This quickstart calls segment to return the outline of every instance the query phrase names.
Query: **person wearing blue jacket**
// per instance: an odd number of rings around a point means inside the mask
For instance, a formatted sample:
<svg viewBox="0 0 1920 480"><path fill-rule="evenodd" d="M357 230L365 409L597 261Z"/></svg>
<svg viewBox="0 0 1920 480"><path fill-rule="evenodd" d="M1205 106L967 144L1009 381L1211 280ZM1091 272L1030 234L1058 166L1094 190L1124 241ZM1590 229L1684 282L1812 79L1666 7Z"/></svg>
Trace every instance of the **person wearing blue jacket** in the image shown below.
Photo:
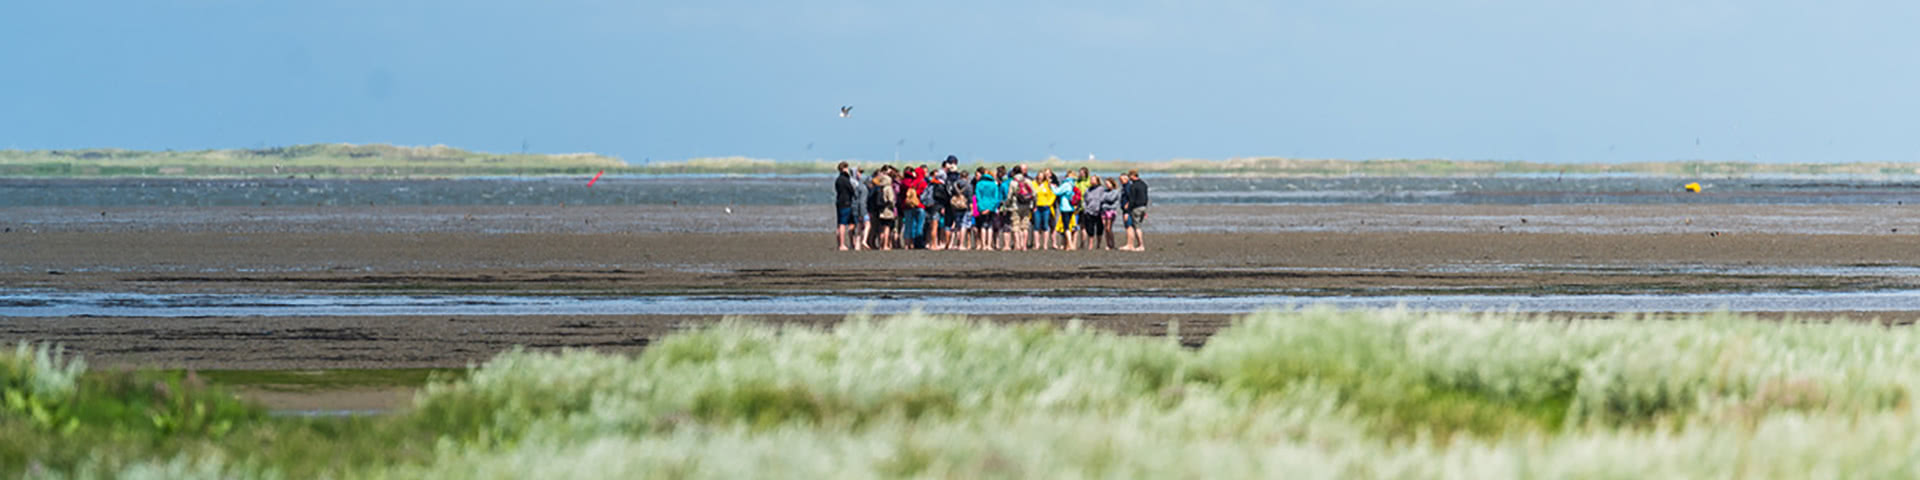
<svg viewBox="0 0 1920 480"><path fill-rule="evenodd" d="M998 210L1005 196L1002 187L993 174L984 168L980 168L976 171L978 179L974 186L976 219L975 225L982 230L980 250L992 250L995 246L995 241L1001 234L998 219ZM986 229L992 229L992 234L987 234Z"/></svg>
<svg viewBox="0 0 1920 480"><path fill-rule="evenodd" d="M1072 235L1077 228L1074 198L1074 193L1077 188L1075 174L1070 170L1067 176L1056 179L1057 183L1051 187L1056 198L1055 202L1056 218L1054 229L1055 236L1049 238L1049 249L1055 249L1076 250ZM1057 236L1058 243L1055 242Z"/></svg>

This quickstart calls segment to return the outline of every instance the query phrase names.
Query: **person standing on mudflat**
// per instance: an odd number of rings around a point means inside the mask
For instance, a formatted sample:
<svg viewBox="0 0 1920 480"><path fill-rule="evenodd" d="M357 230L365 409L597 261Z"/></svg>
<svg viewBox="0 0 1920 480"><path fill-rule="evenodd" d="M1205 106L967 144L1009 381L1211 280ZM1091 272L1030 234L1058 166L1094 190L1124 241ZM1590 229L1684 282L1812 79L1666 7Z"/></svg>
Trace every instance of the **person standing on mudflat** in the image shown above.
<svg viewBox="0 0 1920 480"><path fill-rule="evenodd" d="M838 175L834 183L836 218L836 245L838 250L845 251L851 249L855 227L854 212L853 204L855 200L855 184L848 162L840 162L838 166Z"/></svg>
<svg viewBox="0 0 1920 480"><path fill-rule="evenodd" d="M1081 220L1087 239L1085 249L1090 250L1099 249L1104 231L1102 220L1103 202L1107 189L1103 181L1096 176L1090 176L1088 184L1090 188L1083 193L1084 202L1080 210Z"/></svg>
<svg viewBox="0 0 1920 480"><path fill-rule="evenodd" d="M1125 222L1116 222L1122 199L1122 186L1113 178L1107 178L1105 182L1105 188L1100 202L1102 228L1105 240L1105 250L1115 250L1116 236L1125 232L1115 230L1116 224ZM1124 179L1125 175L1119 175L1119 179Z"/></svg>
<svg viewBox="0 0 1920 480"><path fill-rule="evenodd" d="M1130 181L1124 188L1122 204L1126 217L1127 250L1134 251L1146 251L1142 231L1147 218L1147 208L1149 204L1148 191L1148 185L1140 177L1137 170L1130 170L1127 175Z"/></svg>
<svg viewBox="0 0 1920 480"><path fill-rule="evenodd" d="M852 201L853 216L855 224L852 229L854 234L853 249L859 251L868 249L871 245L869 239L871 231L871 225L868 206L870 199L868 181L864 175L864 171L859 167L850 165L851 178L854 187Z"/></svg>
<svg viewBox="0 0 1920 480"><path fill-rule="evenodd" d="M922 193L926 191L927 185L921 170L907 166L903 171L897 188L901 192L898 205L901 222L901 249L916 249L926 226L925 206L921 201Z"/></svg>
<svg viewBox="0 0 1920 480"><path fill-rule="evenodd" d="M882 167L873 178L869 193L869 208L873 218L872 223L879 239L878 250L891 250L895 244L894 231L893 227L899 223L898 191L891 178L892 170L888 167Z"/></svg>
<svg viewBox="0 0 1920 480"><path fill-rule="evenodd" d="M934 191L934 208L940 213L937 232L934 240L935 250L956 248L960 242L955 239L961 236L963 220L968 213L969 206L964 192L970 187L965 174L958 170L958 158L950 155L942 162L939 172L933 176L940 180L941 187Z"/></svg>
<svg viewBox="0 0 1920 480"><path fill-rule="evenodd" d="M980 168L977 173L974 190L975 207L978 212L976 220L976 236L979 240L978 250L987 251L996 249L1001 232L999 227L1000 207L1004 196L1001 185L992 171Z"/></svg>

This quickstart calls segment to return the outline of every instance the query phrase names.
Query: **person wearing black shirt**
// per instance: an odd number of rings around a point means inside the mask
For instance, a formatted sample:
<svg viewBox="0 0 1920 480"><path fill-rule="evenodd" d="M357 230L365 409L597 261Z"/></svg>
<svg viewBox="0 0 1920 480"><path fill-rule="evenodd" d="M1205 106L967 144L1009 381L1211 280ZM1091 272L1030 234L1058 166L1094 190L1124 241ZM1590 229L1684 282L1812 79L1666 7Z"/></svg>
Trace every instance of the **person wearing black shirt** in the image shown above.
<svg viewBox="0 0 1920 480"><path fill-rule="evenodd" d="M958 171L958 158L950 154L940 165L940 170L930 176L930 181L934 181L938 186L930 186L933 201L926 207L937 222L937 228L930 234L932 250L940 250L954 248L954 235L960 231L963 215L967 213L965 209L953 207L952 203L966 181L965 175ZM961 202L966 202L963 196Z"/></svg>
<svg viewBox="0 0 1920 480"><path fill-rule="evenodd" d="M835 181L834 187L836 195L835 205L836 209L836 241L838 249L844 251L850 249L854 240L852 236L855 223L855 213L854 204L856 195L855 188L855 181L852 177L849 165L845 162L841 162L838 166L839 175Z"/></svg>
<svg viewBox="0 0 1920 480"><path fill-rule="evenodd" d="M1122 206L1126 217L1125 224L1127 236L1127 243L1123 250L1136 251L1145 251L1142 229L1147 218L1147 208L1149 204L1148 185L1140 177L1137 170L1127 172L1126 177L1129 181L1123 188Z"/></svg>

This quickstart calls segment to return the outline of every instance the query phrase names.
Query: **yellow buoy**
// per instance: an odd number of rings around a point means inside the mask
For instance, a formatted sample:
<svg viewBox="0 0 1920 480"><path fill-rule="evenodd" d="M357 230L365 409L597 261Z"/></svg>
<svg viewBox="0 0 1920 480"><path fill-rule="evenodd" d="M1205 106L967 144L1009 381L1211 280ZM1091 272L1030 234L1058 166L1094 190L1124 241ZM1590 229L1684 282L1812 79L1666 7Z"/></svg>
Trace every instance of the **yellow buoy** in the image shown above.
<svg viewBox="0 0 1920 480"><path fill-rule="evenodd" d="M1693 182L1694 183L1689 183L1684 186L1684 189L1689 192L1695 193L1699 193L1701 191L1701 187L1699 183Z"/></svg>

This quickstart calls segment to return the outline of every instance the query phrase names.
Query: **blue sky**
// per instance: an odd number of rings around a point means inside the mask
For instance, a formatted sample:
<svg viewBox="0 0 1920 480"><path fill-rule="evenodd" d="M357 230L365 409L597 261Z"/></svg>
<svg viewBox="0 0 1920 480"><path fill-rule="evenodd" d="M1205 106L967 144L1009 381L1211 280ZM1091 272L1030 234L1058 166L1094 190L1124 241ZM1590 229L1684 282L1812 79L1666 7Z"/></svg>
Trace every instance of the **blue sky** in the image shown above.
<svg viewBox="0 0 1920 480"><path fill-rule="evenodd" d="M1082 1L606 1L602 0L156 1L21 0L0 4L0 148L203 149L323 142L442 144L492 151L600 152L635 162L732 155L787 159L964 157L992 161L1095 155L1116 159L1213 158L1273 155L1324 158L1432 158L1607 162L1692 159L1782 161L1920 161L1920 53L1920 2L1651 1ZM853 118L837 118L840 105L854 105Z"/></svg>

